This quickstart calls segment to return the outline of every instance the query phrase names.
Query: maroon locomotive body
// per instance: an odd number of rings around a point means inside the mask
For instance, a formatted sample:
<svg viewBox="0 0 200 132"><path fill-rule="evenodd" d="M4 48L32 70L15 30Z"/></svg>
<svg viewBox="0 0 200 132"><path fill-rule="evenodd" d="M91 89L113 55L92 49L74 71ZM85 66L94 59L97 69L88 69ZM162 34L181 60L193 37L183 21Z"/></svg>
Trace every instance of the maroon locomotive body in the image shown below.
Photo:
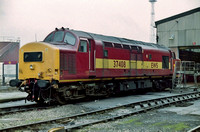
<svg viewBox="0 0 200 132"><path fill-rule="evenodd" d="M171 86L171 80L173 72L175 58L175 54L169 49L160 45L122 38L101 35L80 31L72 30L64 28L58 29L56 27L56 30L52 32L45 38L43 42L36 42L27 44L21 48L20 61L19 79L10 81L10 86L24 87L25 92L29 93L28 100L33 100L37 102L42 102L51 100L55 100L61 103L65 103L69 100L83 98L87 96L106 96L124 91L127 91L148 88L153 88L160 90ZM29 70L24 73L23 69Z"/></svg>

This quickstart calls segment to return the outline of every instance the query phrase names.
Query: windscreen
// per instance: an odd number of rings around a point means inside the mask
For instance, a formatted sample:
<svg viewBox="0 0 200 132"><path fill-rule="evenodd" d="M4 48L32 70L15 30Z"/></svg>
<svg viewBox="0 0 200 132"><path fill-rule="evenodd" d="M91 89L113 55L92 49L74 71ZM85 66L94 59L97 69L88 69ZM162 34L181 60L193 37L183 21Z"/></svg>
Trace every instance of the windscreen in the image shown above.
<svg viewBox="0 0 200 132"><path fill-rule="evenodd" d="M43 57L42 52L25 52L24 55L24 62L38 62L42 61L42 55Z"/></svg>
<svg viewBox="0 0 200 132"><path fill-rule="evenodd" d="M45 42L54 42L56 44L55 42L58 42L58 44L63 43L70 45L75 45L76 41L76 38L72 33L63 31L56 31L54 32L53 32L46 37L44 41Z"/></svg>

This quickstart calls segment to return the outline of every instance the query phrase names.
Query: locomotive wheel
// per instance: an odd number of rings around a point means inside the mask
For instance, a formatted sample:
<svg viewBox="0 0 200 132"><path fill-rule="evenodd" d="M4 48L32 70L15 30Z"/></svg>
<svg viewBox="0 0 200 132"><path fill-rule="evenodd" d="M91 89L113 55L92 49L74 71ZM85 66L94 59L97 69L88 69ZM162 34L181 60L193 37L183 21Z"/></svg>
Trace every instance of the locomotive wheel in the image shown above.
<svg viewBox="0 0 200 132"><path fill-rule="evenodd" d="M65 98L68 97L70 94L70 92L67 87L61 87L59 91L56 91L55 98L58 103L62 105L66 104L67 102L68 104L69 99Z"/></svg>
<svg viewBox="0 0 200 132"><path fill-rule="evenodd" d="M164 87L160 81L155 81L154 83L155 91L159 92L164 90Z"/></svg>
<svg viewBox="0 0 200 132"><path fill-rule="evenodd" d="M62 105L66 104L67 102L63 96L63 94L61 93L59 94L58 92L55 97L57 102Z"/></svg>

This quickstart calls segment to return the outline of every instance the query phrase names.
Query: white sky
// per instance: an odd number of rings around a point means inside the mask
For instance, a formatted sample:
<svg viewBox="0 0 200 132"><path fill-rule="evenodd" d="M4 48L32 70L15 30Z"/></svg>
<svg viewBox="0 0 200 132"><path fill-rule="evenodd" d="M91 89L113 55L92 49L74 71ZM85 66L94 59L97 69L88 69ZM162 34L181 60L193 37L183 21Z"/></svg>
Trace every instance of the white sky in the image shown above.
<svg viewBox="0 0 200 132"><path fill-rule="evenodd" d="M21 38L21 45L24 45L25 43L35 41L35 33L38 41L42 41L47 35L57 27L67 27L71 29L80 30L95 33L126 38L148 42L150 35L150 23L151 5L148 0L82 0L0 0L0 36L13 36ZM200 7L200 0L158 0L155 4L155 21L160 20L195 8Z"/></svg>

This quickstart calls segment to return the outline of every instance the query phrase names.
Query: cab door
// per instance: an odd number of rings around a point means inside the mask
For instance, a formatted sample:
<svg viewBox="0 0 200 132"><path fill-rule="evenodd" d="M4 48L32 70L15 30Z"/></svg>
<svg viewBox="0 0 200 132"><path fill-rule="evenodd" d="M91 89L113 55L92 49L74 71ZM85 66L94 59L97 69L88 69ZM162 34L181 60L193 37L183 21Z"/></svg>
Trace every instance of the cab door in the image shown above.
<svg viewBox="0 0 200 132"><path fill-rule="evenodd" d="M89 43L87 39L80 39L80 40L77 56L77 70L78 74L84 76L88 76L89 72L89 66L90 68L89 63Z"/></svg>
<svg viewBox="0 0 200 132"><path fill-rule="evenodd" d="M95 67L96 53L95 46L95 42L96 41L92 40L87 41L89 42L89 68L90 74L93 74L95 71Z"/></svg>

